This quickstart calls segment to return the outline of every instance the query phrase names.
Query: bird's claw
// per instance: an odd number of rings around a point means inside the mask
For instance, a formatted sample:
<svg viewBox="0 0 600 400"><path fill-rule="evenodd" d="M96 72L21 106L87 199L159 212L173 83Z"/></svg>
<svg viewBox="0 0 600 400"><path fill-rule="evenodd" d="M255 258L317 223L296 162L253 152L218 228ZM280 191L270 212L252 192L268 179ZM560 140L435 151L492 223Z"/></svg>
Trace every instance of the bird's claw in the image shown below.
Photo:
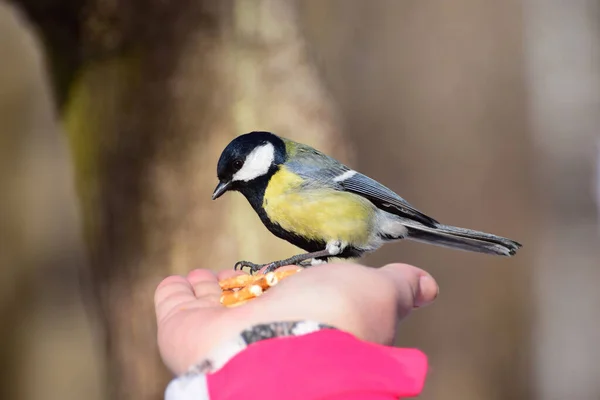
<svg viewBox="0 0 600 400"><path fill-rule="evenodd" d="M247 261L238 261L234 266L234 270L241 271L245 268L249 268L251 274L255 274L265 267L264 274L273 272L282 266L282 263L278 261L265 264L258 264ZM295 263L298 267L306 268L312 266L311 260L306 260ZM283 264L284 265L288 264Z"/></svg>
<svg viewBox="0 0 600 400"><path fill-rule="evenodd" d="M264 274L275 271L276 269L280 267L276 262L272 262L267 264L258 264L247 261L238 261L234 266L234 271L241 271L245 268L249 268L250 274L254 274L258 272L262 269L265 268Z"/></svg>
<svg viewBox="0 0 600 400"><path fill-rule="evenodd" d="M264 265L254 263L247 261L238 261L234 266L234 270L237 271L242 271L245 267L249 268L251 274L254 274L264 267Z"/></svg>
<svg viewBox="0 0 600 400"><path fill-rule="evenodd" d="M247 267L249 268L251 273L253 273L259 270L262 266L248 261L239 261L235 263L234 268L235 271L241 271L245 268Z"/></svg>

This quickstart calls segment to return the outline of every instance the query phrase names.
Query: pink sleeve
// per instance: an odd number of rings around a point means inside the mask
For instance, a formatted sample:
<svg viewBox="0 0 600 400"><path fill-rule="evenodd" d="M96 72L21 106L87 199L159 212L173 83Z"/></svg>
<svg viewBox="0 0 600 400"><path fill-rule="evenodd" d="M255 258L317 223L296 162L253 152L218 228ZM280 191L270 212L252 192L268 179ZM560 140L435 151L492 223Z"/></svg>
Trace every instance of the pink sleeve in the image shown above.
<svg viewBox="0 0 600 400"><path fill-rule="evenodd" d="M206 376L210 400L241 399L282 400L309 399L336 400L387 400L417 396L423 389L427 371L427 358L420 350L388 347L362 341L347 333L337 330L322 330L308 335L263 340L253 344L235 356L218 371Z"/></svg>

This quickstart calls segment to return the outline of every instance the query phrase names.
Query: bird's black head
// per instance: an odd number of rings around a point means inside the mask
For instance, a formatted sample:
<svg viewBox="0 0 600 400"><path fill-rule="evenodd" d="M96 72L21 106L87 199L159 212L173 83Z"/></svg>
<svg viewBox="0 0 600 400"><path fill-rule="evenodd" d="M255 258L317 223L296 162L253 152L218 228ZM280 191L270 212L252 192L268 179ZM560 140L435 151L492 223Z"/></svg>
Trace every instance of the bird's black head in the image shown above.
<svg viewBox="0 0 600 400"><path fill-rule="evenodd" d="M230 190L241 190L253 184L256 179L265 179L274 173L279 165L285 162L286 154L285 144L281 138L269 132L251 132L239 136L229 143L220 156L217 167L217 174L219 182L212 196L213 200Z"/></svg>

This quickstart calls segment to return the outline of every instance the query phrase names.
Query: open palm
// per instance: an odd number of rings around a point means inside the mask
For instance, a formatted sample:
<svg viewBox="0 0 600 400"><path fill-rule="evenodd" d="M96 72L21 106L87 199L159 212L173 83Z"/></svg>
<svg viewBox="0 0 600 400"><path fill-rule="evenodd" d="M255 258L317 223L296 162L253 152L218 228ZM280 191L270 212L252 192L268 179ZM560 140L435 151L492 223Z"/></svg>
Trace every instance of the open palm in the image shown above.
<svg viewBox="0 0 600 400"><path fill-rule="evenodd" d="M391 264L377 269L354 264L328 264L309 268L282 281L261 296L237 307L227 308L220 304L221 291L218 281L240 273L230 270L217 273L203 269L194 270L186 276L169 276L160 283L155 294L155 302L158 325L158 344L164 362L176 374L180 374L199 361L213 348L254 324L281 321L312 320L331 325L353 334L361 339L382 344L392 344L397 322L408 315L414 308L428 304L434 300L438 292L438 287L434 279L423 270L404 264Z"/></svg>

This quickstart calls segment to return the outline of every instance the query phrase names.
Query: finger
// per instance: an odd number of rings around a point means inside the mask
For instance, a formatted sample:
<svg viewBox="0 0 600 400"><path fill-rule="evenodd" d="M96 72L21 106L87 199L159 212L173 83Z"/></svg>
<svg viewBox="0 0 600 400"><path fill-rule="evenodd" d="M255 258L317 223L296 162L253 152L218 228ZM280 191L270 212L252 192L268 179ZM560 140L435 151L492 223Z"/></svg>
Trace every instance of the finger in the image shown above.
<svg viewBox="0 0 600 400"><path fill-rule="evenodd" d="M433 278L425 271L419 268L405 264L389 264L381 268L382 272L387 274L396 287L396 294L400 313L406 313L411 309L417 307L421 307L430 303L434 300L437 295L437 284Z"/></svg>
<svg viewBox="0 0 600 400"><path fill-rule="evenodd" d="M167 316L174 308L178 308L185 303L196 300L193 289L189 281L185 278L181 276L169 276L162 281L157 287L154 298L156 315L159 321Z"/></svg>
<svg viewBox="0 0 600 400"><path fill-rule="evenodd" d="M207 297L212 297L216 296L220 297L221 292L216 273L207 269L196 269L188 272L187 278L193 289L196 298Z"/></svg>
<svg viewBox="0 0 600 400"><path fill-rule="evenodd" d="M232 269L228 269L226 270L222 270L217 273L217 277L219 281L231 278L235 276L243 275L247 275L248 274L242 271L237 271Z"/></svg>
<svg viewBox="0 0 600 400"><path fill-rule="evenodd" d="M277 271L296 270L303 267L300 267L296 265L286 265L288 266L284 266L277 268ZM264 274L265 271L268 266L269 265L267 265L262 268L259 271L260 274Z"/></svg>
<svg viewBox="0 0 600 400"><path fill-rule="evenodd" d="M197 282L210 281L217 282L216 272L208 269L194 269L188 273L187 278L192 285Z"/></svg>

